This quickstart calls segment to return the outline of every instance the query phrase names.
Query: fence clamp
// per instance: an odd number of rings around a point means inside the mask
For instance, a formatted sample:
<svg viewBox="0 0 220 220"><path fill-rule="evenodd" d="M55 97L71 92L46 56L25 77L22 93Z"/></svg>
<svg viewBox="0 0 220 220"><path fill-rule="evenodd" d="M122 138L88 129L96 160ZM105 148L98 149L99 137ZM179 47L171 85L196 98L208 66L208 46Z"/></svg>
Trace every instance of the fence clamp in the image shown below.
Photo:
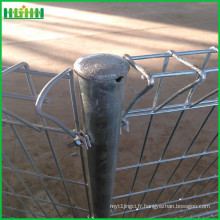
<svg viewBox="0 0 220 220"><path fill-rule="evenodd" d="M130 121L128 119L124 118L122 118L121 123L121 128L122 128L126 130L128 133L129 131L129 127ZM120 134L122 134L122 132L120 128Z"/></svg>
<svg viewBox="0 0 220 220"><path fill-rule="evenodd" d="M71 147L75 146L78 147L82 146L86 149L88 150L88 148L91 148L91 145L88 135L87 135L82 131L79 132L74 129L73 131L76 135L76 136L73 140L73 142L67 145L67 146L71 148Z"/></svg>

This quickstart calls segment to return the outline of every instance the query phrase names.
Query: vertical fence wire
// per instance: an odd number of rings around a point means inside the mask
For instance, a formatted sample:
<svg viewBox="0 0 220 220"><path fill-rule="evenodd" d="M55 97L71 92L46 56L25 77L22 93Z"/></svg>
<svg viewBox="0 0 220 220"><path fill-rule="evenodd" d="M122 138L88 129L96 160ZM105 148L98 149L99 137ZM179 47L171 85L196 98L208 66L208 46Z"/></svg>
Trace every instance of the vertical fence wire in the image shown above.
<svg viewBox="0 0 220 220"><path fill-rule="evenodd" d="M77 132L80 132L80 126L78 117L78 113L76 100L75 91L75 82L73 72L70 72L70 79L69 83L71 96L72 106L72 107L74 114L75 124ZM87 177L86 167L85 163L83 150L82 146L79 146L80 150L81 163L83 174L83 178L85 183L85 187L87 202L88 207L89 211L89 216L91 219L92 215L92 211L90 203L91 202L90 200L88 184Z"/></svg>

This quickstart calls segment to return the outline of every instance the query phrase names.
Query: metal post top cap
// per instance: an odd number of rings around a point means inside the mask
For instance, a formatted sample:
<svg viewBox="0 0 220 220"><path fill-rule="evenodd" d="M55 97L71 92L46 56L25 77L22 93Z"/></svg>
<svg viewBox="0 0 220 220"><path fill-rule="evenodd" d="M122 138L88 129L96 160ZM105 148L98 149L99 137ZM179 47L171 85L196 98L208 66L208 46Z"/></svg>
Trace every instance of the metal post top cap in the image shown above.
<svg viewBox="0 0 220 220"><path fill-rule="evenodd" d="M79 75L85 78L95 80L114 80L118 78L118 77L122 77L126 75L130 68L129 63L124 59L118 56L109 54L92 54L94 55L90 55L82 57L76 60L74 64L74 69L78 75Z"/></svg>

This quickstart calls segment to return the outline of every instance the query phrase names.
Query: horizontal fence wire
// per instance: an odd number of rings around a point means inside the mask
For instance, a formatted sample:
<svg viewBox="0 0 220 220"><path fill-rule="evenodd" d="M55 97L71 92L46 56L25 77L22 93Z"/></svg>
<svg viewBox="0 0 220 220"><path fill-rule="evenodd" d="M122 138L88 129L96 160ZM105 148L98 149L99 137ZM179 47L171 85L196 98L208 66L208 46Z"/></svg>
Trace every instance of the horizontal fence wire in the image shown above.
<svg viewBox="0 0 220 220"><path fill-rule="evenodd" d="M73 181L71 180L58 178L53 176L49 176L42 174L37 174L32 172L21 170L8 167L2 166L3 170L9 170L13 172L21 173L25 174L32 175L45 178L54 180L61 181L73 184L80 185L86 185L85 183Z"/></svg>
<svg viewBox="0 0 220 220"><path fill-rule="evenodd" d="M18 198L23 198L32 199L32 197L28 196L21 195L12 193L5 191L3 191L2 194L5 195L10 195L14 196ZM72 207L64 204L56 203L54 203L58 206L67 208L72 209ZM39 202L50 204L53 204L50 202L45 200L39 199L36 200ZM89 212L90 211L85 209L79 208L74 207L75 210L77 210L85 212Z"/></svg>
<svg viewBox="0 0 220 220"><path fill-rule="evenodd" d="M217 48L213 47L207 50L203 50L180 52L171 51L161 54L125 57L135 69L143 75L149 77L149 84L141 91L137 93L135 97L124 111L123 120L127 126L132 126L127 122L133 118L147 116L149 120L139 157L136 164L118 167L115 173L123 171L135 169L135 171L129 193L113 196L113 205L120 199L125 199L125 206L122 211L117 212L113 207L111 217L127 217L128 214L133 214L133 217L138 217L141 212L143 217L152 218L169 217L169 216L197 218L198 217L214 217L218 215L218 210L203 210L198 208L184 209L169 209L169 212L163 213L166 209L158 209L157 213L153 208L145 208L141 207L152 192L158 192L157 196L151 201L151 205L162 206L182 203L184 201L188 203L193 202L199 205L203 204L211 207L217 205L217 194L216 187L217 173L207 176L210 170L213 170L217 163L217 156L213 160L213 155L217 155L218 151L212 148L216 140L218 135L214 132L210 143L205 146L203 152L190 153L190 151L199 137L202 135L204 128L214 113L218 103L217 88L194 101L191 101L198 85L202 85L206 80L206 76L217 73L218 67L211 67L207 68L211 56L218 52ZM2 123L4 127L10 128L34 172L17 168L14 163L3 149L3 171L13 174L16 178L17 183L25 187L23 192L17 192L13 187L14 185L3 174L3 217L8 218L31 216L35 218L44 217L48 218L53 217L66 217L66 214L62 213L60 208L66 208L72 217L81 217L81 213L84 213L91 218L92 212L87 177L86 162L83 147L89 144L84 134L79 150L83 181L76 181L71 179L65 178L63 172L51 135L52 133L69 134L73 139L81 132L80 130L75 93L73 73L71 69L67 69L58 75L54 73L31 70L28 64L21 63L11 67L3 67L3 81L8 76L15 73L19 76L25 74L27 81L27 85L30 91L30 95L11 92L3 91L2 96L9 101L18 100L37 103L38 113L40 116L40 123L32 123L7 108L7 104L3 105L3 116ZM51 100L46 97L47 93L61 80L68 80L72 104L72 110L75 121L75 128L68 128L57 119L44 113L41 108L43 104L50 105ZM19 128L23 127L28 128L33 132L41 133L46 139L59 176L53 176L41 173L38 169L30 153L31 149L19 133ZM203 108L209 110L202 121L190 143L186 148L184 153L175 157L164 158L171 144L186 113L191 110L198 111ZM154 123L157 120L156 115L161 114L167 114L177 112L179 115L167 140L161 153L159 160L144 162L144 153L146 152L150 134ZM196 76L196 80L192 82L169 97L164 102L159 103L162 89L165 85L165 79L171 79L186 76L192 76ZM174 161L176 164L164 185L153 187L153 182L161 166ZM151 59L164 59L162 67L162 71L154 74L149 74L140 66L136 62L140 60L144 61ZM147 183L144 190L136 191L137 178L141 169L150 166L155 166L151 176ZM86 198L87 209L80 207L73 202L70 191L77 186L83 187ZM49 179L62 183L64 202L55 201L51 192L46 183ZM32 191L30 186L26 184L23 175L37 178L47 197L47 199L40 198ZM158 84L154 95L152 107L144 108L134 108L138 103L144 100L145 95L150 90L155 87L154 81L158 80ZM173 178L180 167L186 159L194 159L195 161L190 170L186 172L178 182L173 182ZM41 77L47 77L51 80L38 95L35 86L32 80L32 76ZM187 66L191 70L177 71L171 72L167 71L170 60L175 60ZM212 158L203 170L200 170L199 178L189 179L201 160L208 157ZM203 54L205 57L203 63L200 68L189 63L185 58L200 55ZM175 104L170 103L185 92L188 96L184 102ZM128 209L128 206L138 194L140 200L135 200L140 207L132 210ZM165 202L159 202L167 189L172 190ZM181 196L178 200L174 199L184 186L188 186L187 190ZM27 205L27 200L32 201L37 211ZM53 215L45 210L45 205L50 205ZM45 119L53 121L57 126L52 126L47 124Z"/></svg>

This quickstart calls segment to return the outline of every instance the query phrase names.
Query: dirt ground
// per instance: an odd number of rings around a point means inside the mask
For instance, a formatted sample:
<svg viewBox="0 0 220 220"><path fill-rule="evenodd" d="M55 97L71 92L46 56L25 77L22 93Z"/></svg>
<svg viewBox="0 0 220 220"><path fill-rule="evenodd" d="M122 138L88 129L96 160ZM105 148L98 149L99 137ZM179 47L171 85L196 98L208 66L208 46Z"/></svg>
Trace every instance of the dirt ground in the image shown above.
<svg viewBox="0 0 220 220"><path fill-rule="evenodd" d="M25 7L44 8L45 16L43 20L2 20L3 32L2 49L3 55L2 62L3 66L10 66L24 61L28 63L33 70L59 73L65 69L72 67L77 58L90 54L99 53L108 53L121 56L126 53L132 56L150 54L164 53L169 50L181 51L207 49L211 46L218 46L218 7L217 3L206 2L190 3L161 3L155 2L133 3L109 3L57 2L51 3L24 3ZM60 177L44 131L39 133L29 128L15 127L39 173L50 176ZM120 137L117 167L122 167L137 164L139 159L150 116L143 116L130 119L130 129L129 133L123 130ZM164 159L181 156L190 144L211 108L207 107L193 110L185 111L174 136L165 154ZM179 116L180 112L160 114L153 116L152 124L142 161L143 163L159 160ZM82 170L80 160L79 149L66 147L72 141L70 136L54 132L49 132L64 178L75 181L83 182ZM63 79L47 94L52 103L44 105L44 110L59 119L69 128L74 129L74 122L67 79ZM11 128L7 125L3 127L3 151L16 169L34 172L33 168L21 148ZM194 154L203 152L217 132L217 107L212 114L188 153ZM3 104L5 108L33 123L40 123L39 117L35 114L34 102L3 98ZM27 95L29 92L24 74L18 73L12 73L4 78L2 83L3 91ZM115 180L114 196L129 194L135 173L135 168L116 172ZM195 76L183 76L165 79L159 100L160 103L180 88L195 80ZM172 161L160 165L150 188L160 187L164 185L177 165L179 161ZM39 199L49 201L44 189L37 176L19 173L32 194ZM68 200L61 182L44 178L44 182L50 193L54 202L68 205ZM129 89L128 85L139 91L145 86L145 82L140 79L140 75L132 68L128 75L124 108L129 104L134 97L134 93ZM88 208L84 186L67 183L67 187L74 206L86 209ZM151 165L140 168L133 192L145 190L155 169L156 165ZM207 80L198 87L192 99L194 101L213 90L217 87L217 73L207 74ZM3 176L7 182L18 195L30 196L13 171L3 169ZM170 184L180 183L199 158L197 157L184 160L171 180ZM217 154L212 154L203 157L186 181L198 179L215 158ZM153 73L161 72L163 59L138 61L141 65ZM151 108L158 81L155 80L155 86L133 109ZM7 195L13 205L3 196L4 205L26 210L19 200L15 196ZM33 75L33 80L38 94L50 78ZM150 205L154 202L161 190L147 193L143 204ZM35 213L42 214L35 202L31 199L22 198L23 202ZM187 70L188 68L171 59L167 71ZM164 191L157 204L166 202L177 187L173 187ZM58 217L52 205L40 202L42 207L50 217ZM189 61L196 65L201 66L205 56L199 55L186 57ZM30 217L28 213L21 214L15 210L3 209L3 214L21 217ZM193 184L187 184L179 189L173 200L178 200ZM208 181L201 181L189 192L188 197L196 194ZM57 206L63 217L74 217L69 208ZM211 198L210 202L215 201L216 197L209 196L203 199L190 201L191 204L201 204ZM217 171L217 161L210 170L203 177L214 176ZM213 179L201 193L207 193L214 187L217 181ZM131 196L129 204L139 204L142 195ZM211 56L208 68L217 66L217 54ZM22 7L20 3L4 3L2 7ZM126 204L126 198L113 200L113 204ZM183 95L171 103L183 103L187 95ZM87 217L88 213L81 211L76 211L76 217ZM138 212L137 217L145 217L147 211ZM217 140L216 140L209 150L217 150ZM149 216L157 215L160 210L153 210ZM10 192L10 188L3 184L3 190ZM9 167L8 163L3 158L3 166ZM47 121L48 126L55 126L52 122ZM124 217L134 217L134 212ZM79 102L79 90L77 86L77 98ZM210 209L216 209L215 204ZM122 208L115 211L122 212ZM180 213L177 217L184 216ZM164 210L164 213L171 210Z"/></svg>

